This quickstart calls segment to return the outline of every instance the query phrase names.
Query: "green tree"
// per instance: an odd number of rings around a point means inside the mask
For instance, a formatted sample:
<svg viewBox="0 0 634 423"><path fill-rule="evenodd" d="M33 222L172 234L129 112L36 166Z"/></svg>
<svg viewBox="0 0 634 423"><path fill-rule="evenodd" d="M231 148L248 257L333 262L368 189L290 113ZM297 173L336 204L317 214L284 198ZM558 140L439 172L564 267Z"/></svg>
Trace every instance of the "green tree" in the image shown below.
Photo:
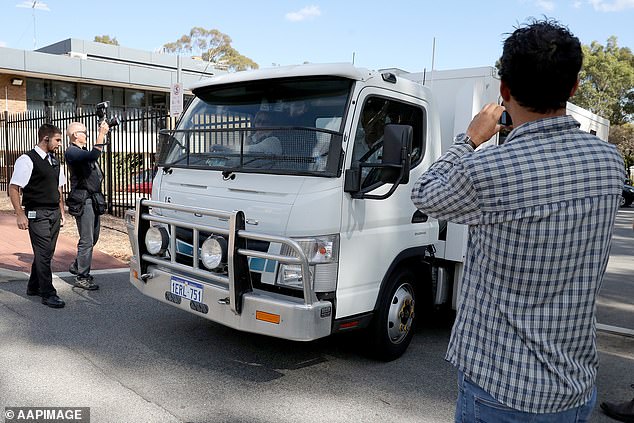
<svg viewBox="0 0 634 423"><path fill-rule="evenodd" d="M117 37L112 37L112 38L108 35L103 35L99 36L95 36L93 41L95 42L113 45L119 45L119 43L116 38Z"/></svg>
<svg viewBox="0 0 634 423"><path fill-rule="evenodd" d="M583 67L581 72L579 89L571 101L576 104L610 120L612 125L619 125L634 120L634 56L629 48L619 48L616 37L612 35L604 46L595 41L589 46L583 44L584 60Z"/></svg>
<svg viewBox="0 0 634 423"><path fill-rule="evenodd" d="M166 43L163 47L167 52L176 53L199 53L203 60L213 63L218 67L234 71L239 71L249 69L258 69L258 64L251 59L239 53L236 49L231 46L232 41L230 37L216 29L207 30L201 27L193 27L188 35L184 35L174 42Z"/></svg>
<svg viewBox="0 0 634 423"><path fill-rule="evenodd" d="M618 148L623 156L626 168L628 171L631 166L634 166L634 124L630 123L626 123L622 125L615 125L610 128L609 138L609 142L615 144ZM632 177L629 173L628 177Z"/></svg>

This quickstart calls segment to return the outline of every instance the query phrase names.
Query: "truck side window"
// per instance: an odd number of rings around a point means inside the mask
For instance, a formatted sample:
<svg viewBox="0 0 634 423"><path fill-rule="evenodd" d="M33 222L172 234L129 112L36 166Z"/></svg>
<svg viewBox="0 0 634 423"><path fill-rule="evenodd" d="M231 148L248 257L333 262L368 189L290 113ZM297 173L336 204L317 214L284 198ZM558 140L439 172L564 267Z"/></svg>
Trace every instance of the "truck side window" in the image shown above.
<svg viewBox="0 0 634 423"><path fill-rule="evenodd" d="M380 162L382 147L384 129L386 122L386 111L390 101L376 97L372 97L367 100L363 107L357 132L355 138L353 153L353 161L360 161L370 163L376 163Z"/></svg>
<svg viewBox="0 0 634 423"><path fill-rule="evenodd" d="M364 103L356 133L353 148L353 161L375 164L381 163L382 159L383 133L386 124L399 124L412 126L414 134L411 162L413 166L420 161L423 148L424 111L421 107L381 97L368 97ZM380 181L380 168L363 168L361 187L367 187Z"/></svg>

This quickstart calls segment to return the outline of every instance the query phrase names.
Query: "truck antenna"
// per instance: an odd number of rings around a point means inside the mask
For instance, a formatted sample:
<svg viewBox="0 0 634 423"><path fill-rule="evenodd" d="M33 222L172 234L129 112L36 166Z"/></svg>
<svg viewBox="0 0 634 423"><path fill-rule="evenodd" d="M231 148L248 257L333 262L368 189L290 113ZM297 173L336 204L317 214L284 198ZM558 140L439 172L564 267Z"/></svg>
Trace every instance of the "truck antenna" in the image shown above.
<svg viewBox="0 0 634 423"><path fill-rule="evenodd" d="M437 38L433 37L432 54L431 74L430 87L434 86L433 85L434 72L435 68L434 69L435 63L435 55L436 43L436 39Z"/></svg>
<svg viewBox="0 0 634 423"><path fill-rule="evenodd" d="M355 61L355 52L352 52L352 65L354 65Z"/></svg>

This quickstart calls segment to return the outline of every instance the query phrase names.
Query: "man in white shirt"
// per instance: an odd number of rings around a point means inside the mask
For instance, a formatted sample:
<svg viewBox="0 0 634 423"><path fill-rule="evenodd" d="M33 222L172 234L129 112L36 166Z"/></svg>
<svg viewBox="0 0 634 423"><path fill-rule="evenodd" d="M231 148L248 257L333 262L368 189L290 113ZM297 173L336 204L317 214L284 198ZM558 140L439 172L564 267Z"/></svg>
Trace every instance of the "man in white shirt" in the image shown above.
<svg viewBox="0 0 634 423"><path fill-rule="evenodd" d="M66 180L59 162L54 155L62 140L62 132L56 125L44 124L38 129L38 143L33 149L22 155L16 160L9 188L9 195L16 214L17 227L23 230L28 230L34 255L30 276L27 287L27 295L34 296L39 295L43 304L53 308L61 308L66 305L58 296L52 282L51 262L53 257L60 228L64 221L64 207L61 187L65 184ZM20 201L20 191L22 191L22 201Z"/></svg>

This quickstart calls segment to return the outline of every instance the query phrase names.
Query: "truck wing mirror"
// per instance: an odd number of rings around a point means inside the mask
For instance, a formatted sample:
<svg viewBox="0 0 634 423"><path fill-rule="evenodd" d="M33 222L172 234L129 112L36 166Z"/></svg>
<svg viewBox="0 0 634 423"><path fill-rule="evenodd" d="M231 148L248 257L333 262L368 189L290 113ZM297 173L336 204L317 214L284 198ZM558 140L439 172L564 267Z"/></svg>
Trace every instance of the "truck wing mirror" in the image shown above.
<svg viewBox="0 0 634 423"><path fill-rule="evenodd" d="M360 191L361 183L361 170L359 162L353 162L350 169L345 172L344 187L344 192L356 194Z"/></svg>
<svg viewBox="0 0 634 423"><path fill-rule="evenodd" d="M381 181L385 183L405 184L409 182L410 162L410 158L412 149L413 135L413 127L408 125L389 124L385 126L384 135L382 160L382 164L386 166L381 172Z"/></svg>
<svg viewBox="0 0 634 423"><path fill-rule="evenodd" d="M353 162L351 168L345 173L344 191L351 194L352 198L363 199L383 199L388 197L397 189L398 185L408 183L409 179L410 165L413 137L413 128L409 125L387 124L385 128L382 144L382 159L380 164L369 164L361 162ZM366 187L362 187L363 168L370 168L377 176L376 181L394 184L387 194L379 195L373 195L367 193L375 188L377 184L371 184Z"/></svg>

